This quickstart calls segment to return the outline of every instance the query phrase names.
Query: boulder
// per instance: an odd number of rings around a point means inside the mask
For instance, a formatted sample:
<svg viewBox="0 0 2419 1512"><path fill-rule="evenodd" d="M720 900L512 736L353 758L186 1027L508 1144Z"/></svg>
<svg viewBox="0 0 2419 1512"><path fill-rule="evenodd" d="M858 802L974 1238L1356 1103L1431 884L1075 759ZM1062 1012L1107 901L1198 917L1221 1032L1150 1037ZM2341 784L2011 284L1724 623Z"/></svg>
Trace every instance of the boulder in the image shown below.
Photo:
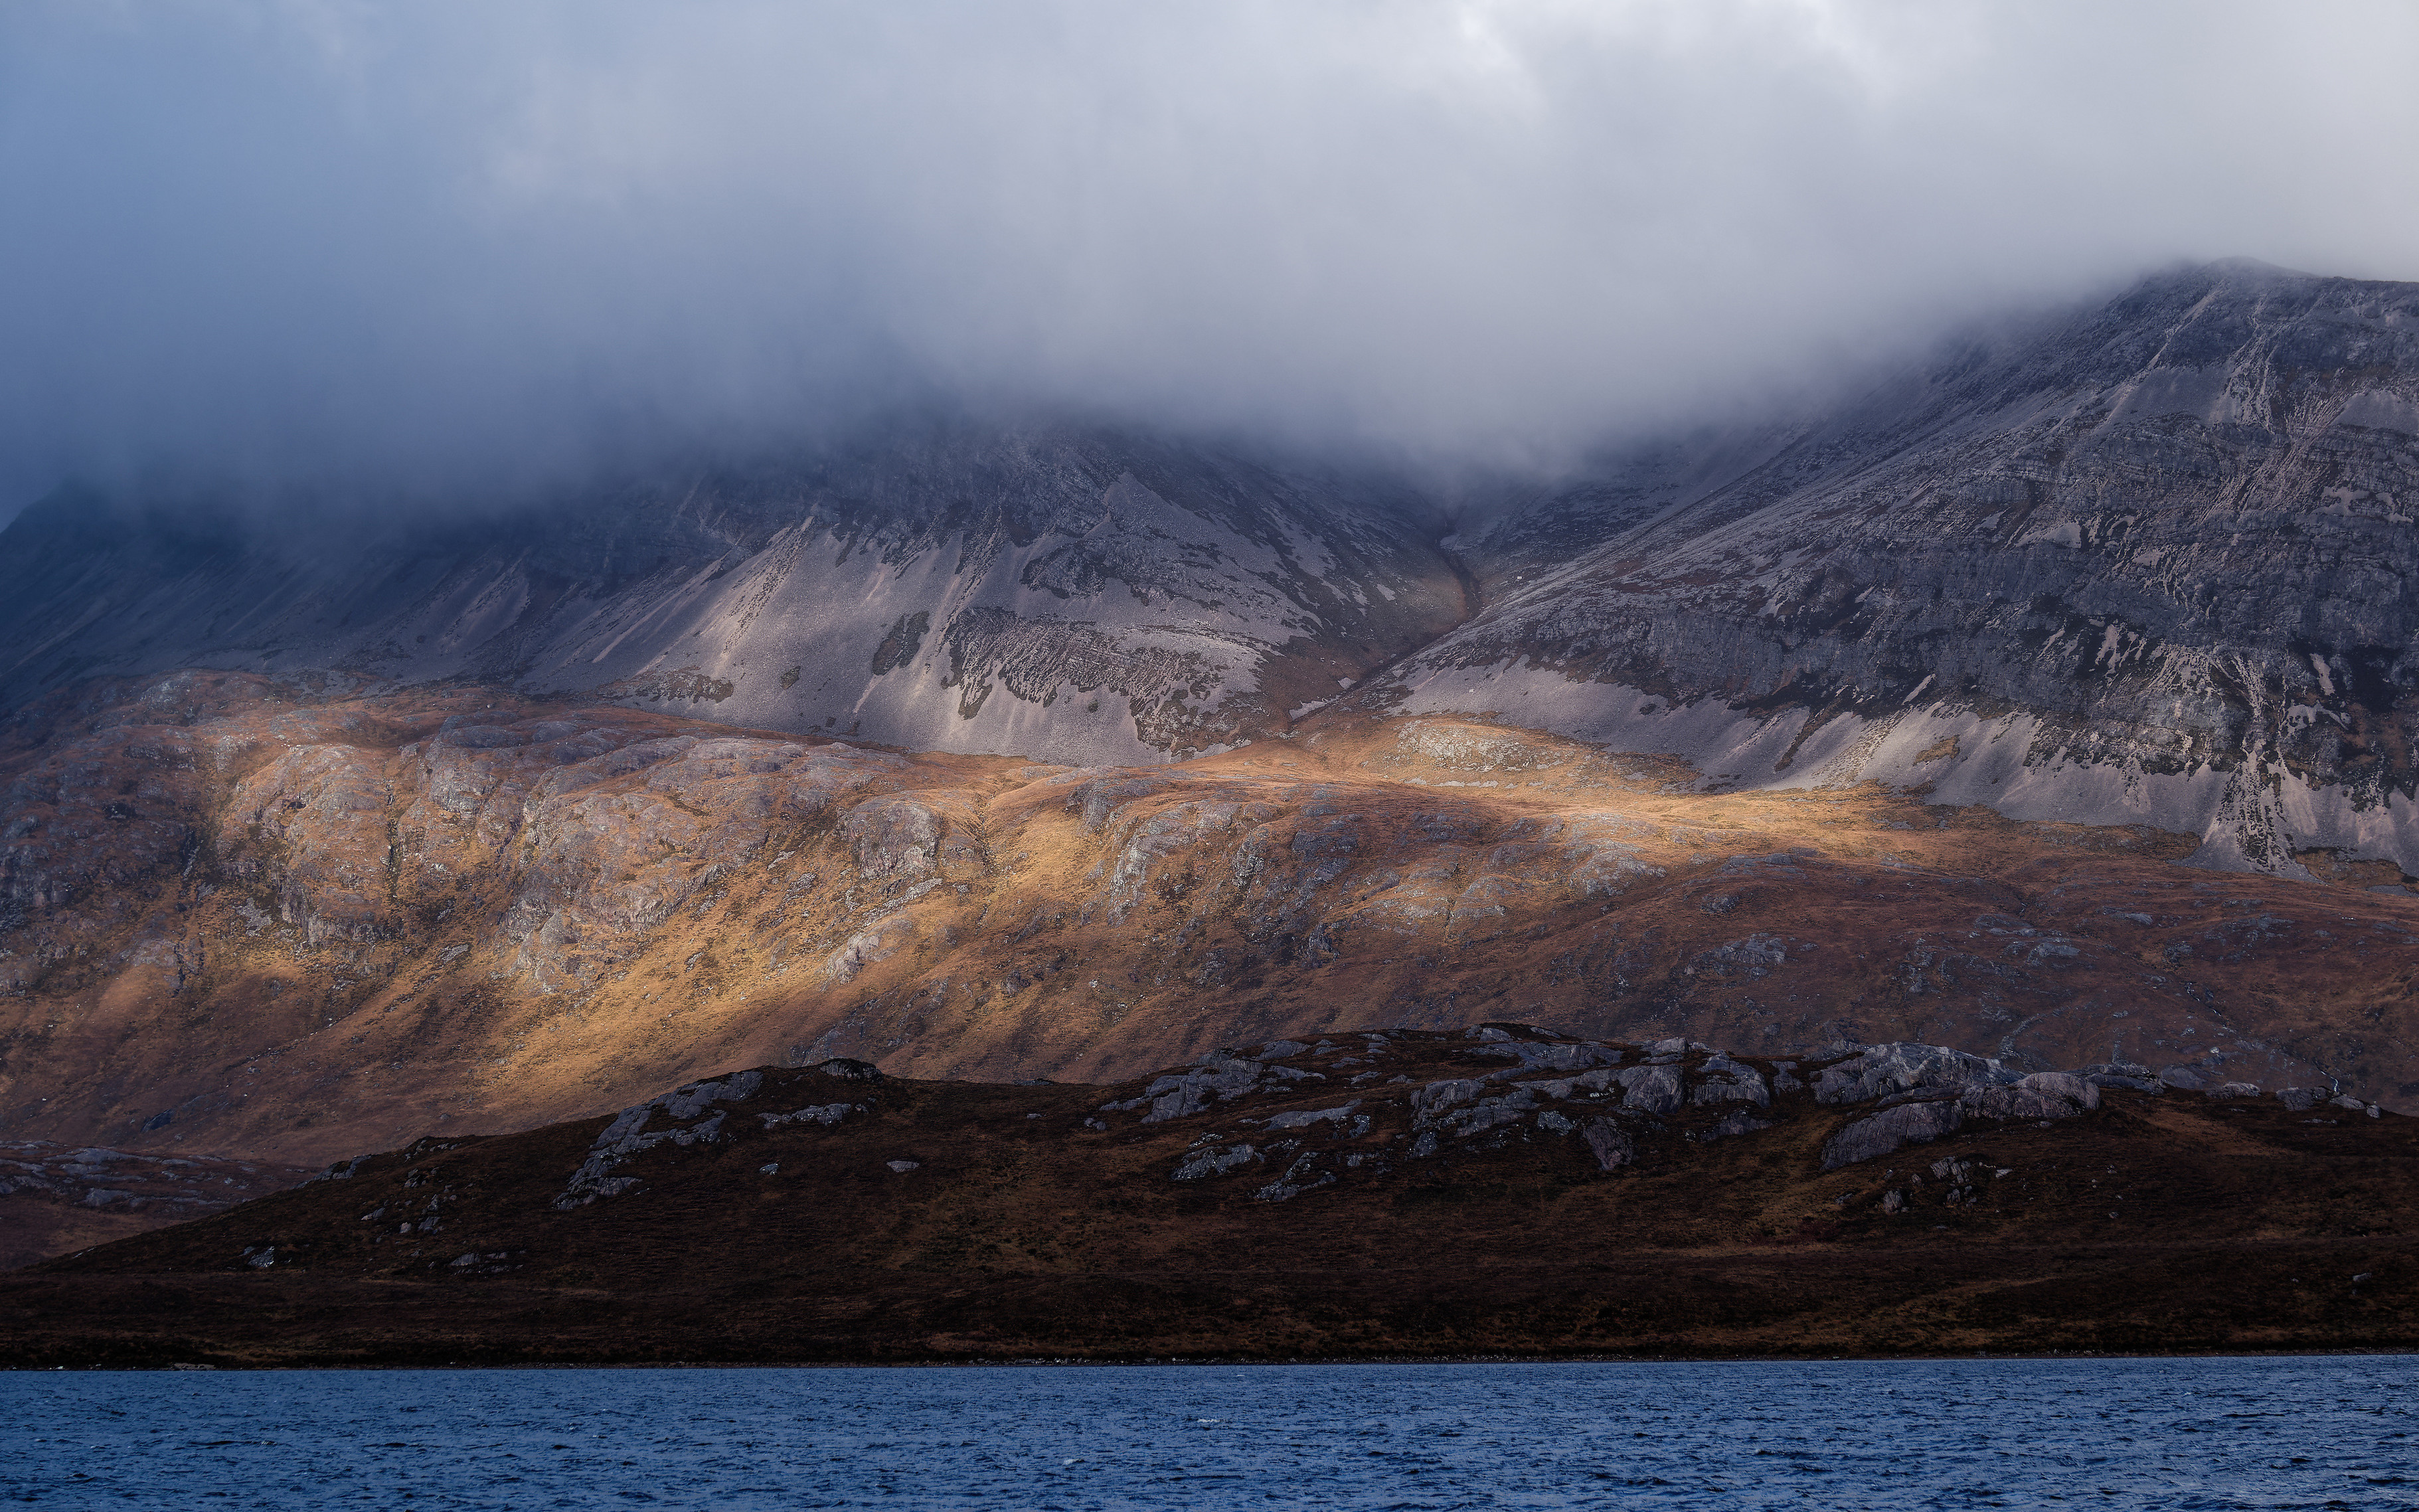
<svg viewBox="0 0 2419 1512"><path fill-rule="evenodd" d="M1343 1124L1360 1104L1359 1099L1336 1106L1315 1110L1295 1110L1278 1114L1266 1120L1269 1130L1295 1130L1307 1128L1323 1121Z"/></svg>
<svg viewBox="0 0 2419 1512"><path fill-rule="evenodd" d="M1478 1047L1474 1053L1518 1059L1522 1072L1541 1070L1583 1071L1592 1067L1617 1064L1621 1057L1621 1052L1595 1042L1543 1043L1511 1041L1491 1043Z"/></svg>
<svg viewBox="0 0 2419 1512"><path fill-rule="evenodd" d="M1172 1173L1172 1180L1181 1181L1199 1180L1222 1174L1238 1166L1258 1160L1261 1156L1253 1145L1245 1143L1221 1149L1213 1147L1190 1153Z"/></svg>
<svg viewBox="0 0 2419 1512"><path fill-rule="evenodd" d="M1333 1170L1320 1171L1317 1169L1317 1156L1306 1153L1298 1158L1280 1178L1253 1193L1254 1200L1261 1202L1280 1202L1288 1200L1305 1191L1333 1183L1338 1179Z"/></svg>
<svg viewBox="0 0 2419 1512"><path fill-rule="evenodd" d="M1637 1066L1620 1072L1611 1078L1625 1088L1624 1106L1626 1110L1656 1115L1676 1112L1683 1104L1682 1073L1677 1066Z"/></svg>
<svg viewBox="0 0 2419 1512"><path fill-rule="evenodd" d="M693 1119L716 1102L734 1103L747 1100L762 1086L763 1078L761 1072L747 1071L720 1079L687 1084L655 1101L650 1106L660 1107L667 1116L675 1120Z"/></svg>
<svg viewBox="0 0 2419 1512"><path fill-rule="evenodd" d="M1591 1119L1584 1127L1582 1137L1598 1161L1600 1169L1610 1171L1632 1163L1636 1157L1635 1142L1630 1134L1610 1119Z"/></svg>
<svg viewBox="0 0 2419 1512"><path fill-rule="evenodd" d="M1762 1074L1751 1067L1718 1053L1699 1069L1699 1081L1690 1097L1691 1103L1703 1105L1730 1102L1747 1102L1761 1106L1769 1106L1770 1092Z"/></svg>
<svg viewBox="0 0 2419 1512"><path fill-rule="evenodd" d="M1930 1142L1956 1131L1964 1122L1964 1113L1957 1100L1911 1103L1889 1108L1843 1128L1825 1145L1821 1169L1830 1171L1893 1152L1906 1144Z"/></svg>
<svg viewBox="0 0 2419 1512"><path fill-rule="evenodd" d="M2094 1085L2105 1088L2119 1088L2160 1094L2168 1089L2150 1068L2137 1063L2111 1062L2087 1067L2076 1072Z"/></svg>
<svg viewBox="0 0 2419 1512"><path fill-rule="evenodd" d="M2101 1106L2100 1088L2087 1078L2069 1072L2034 1072L2006 1086L1972 1088L1959 1097L1959 1104L1968 1113L1990 1119L2062 1119Z"/></svg>
<svg viewBox="0 0 2419 1512"><path fill-rule="evenodd" d="M811 1122L825 1127L833 1126L857 1108L854 1104L835 1103L804 1107L788 1113L757 1115L765 1129L771 1129L793 1123Z"/></svg>
<svg viewBox="0 0 2419 1512"><path fill-rule="evenodd" d="M567 1211L633 1188L636 1179L609 1175L614 1167L640 1151L667 1143L683 1147L717 1142L728 1110L716 1109L704 1117L716 1103L742 1102L754 1094L763 1084L762 1073L749 1070L721 1079L689 1083L649 1102L624 1110L597 1134L587 1155L552 1205L559 1211ZM660 1113L677 1126L650 1132L647 1126Z"/></svg>
<svg viewBox="0 0 2419 1512"><path fill-rule="evenodd" d="M1823 1069L1815 1077L1815 1095L1819 1103L1837 1104L1866 1102L1924 1087L1957 1087L2003 1084L2016 1080L2015 1074L1992 1060L1938 1045L1895 1042L1865 1046L1857 1055Z"/></svg>
<svg viewBox="0 0 2419 1512"><path fill-rule="evenodd" d="M1485 1082L1471 1079L1447 1079L1429 1084L1414 1092L1411 1099L1415 1126L1425 1128L1435 1122L1445 1110L1458 1103L1468 1102L1486 1089Z"/></svg>
<svg viewBox="0 0 2419 1512"><path fill-rule="evenodd" d="M1536 1102L1524 1087L1501 1096L1481 1101L1444 1114L1436 1121L1449 1133L1467 1139L1504 1125L1522 1122Z"/></svg>
<svg viewBox="0 0 2419 1512"><path fill-rule="evenodd" d="M1203 1112L1213 1101L1230 1100L1253 1090L1263 1069L1257 1062L1222 1053L1212 1056L1199 1068L1158 1077L1147 1087L1142 1098L1107 1105L1116 1109L1129 1108L1147 1101L1151 1108L1142 1121L1148 1124Z"/></svg>

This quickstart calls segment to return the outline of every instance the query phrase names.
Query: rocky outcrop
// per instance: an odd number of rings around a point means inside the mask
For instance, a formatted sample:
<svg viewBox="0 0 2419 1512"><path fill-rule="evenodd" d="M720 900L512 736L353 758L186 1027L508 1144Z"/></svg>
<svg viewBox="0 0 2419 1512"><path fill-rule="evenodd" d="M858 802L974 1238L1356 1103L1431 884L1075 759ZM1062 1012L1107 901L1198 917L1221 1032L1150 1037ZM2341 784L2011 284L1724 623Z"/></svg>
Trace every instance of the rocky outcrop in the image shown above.
<svg viewBox="0 0 2419 1512"><path fill-rule="evenodd" d="M1203 1180L1248 1164L1287 1157L1286 1172L1263 1200L1285 1200L1367 1165L1371 1172L1518 1139L1564 1138L1576 1132L1605 1171L1635 1164L1641 1144L1685 1109L1724 1108L1720 1117L1687 1134L1698 1140L1751 1136L1775 1128L1792 1101L1825 1109L1869 1107L1830 1133L1821 1148L1820 1169L1834 1171L1956 1134L1971 1120L2048 1122L2099 1110L2103 1088L2085 1072L2016 1072L1996 1061L1918 1042L1846 1047L1814 1057L1811 1092L1793 1072L1805 1062L1758 1064L1692 1041L1667 1041L1641 1047L1575 1039L1520 1026L1487 1025L1461 1036L1455 1054L1464 1061L1507 1058L1518 1064L1483 1076L1441 1076L1410 1086L1381 1106L1371 1100L1388 1085L1382 1073L1389 1065L1432 1058L1435 1051L1373 1037L1348 1054L1332 1042L1272 1044L1264 1062L1219 1051L1198 1066L1156 1077L1139 1095L1101 1104L1098 1114L1141 1114L1144 1125L1220 1115L1228 1103L1299 1098L1308 1084L1355 1066L1355 1083L1377 1083L1366 1095L1345 1103L1240 1117L1268 1134L1317 1133L1332 1145L1304 1149L1301 1138L1194 1149L1170 1172L1175 1180ZM1305 1057L1327 1071L1273 1064L1279 1058ZM1785 1077L1793 1085L1777 1103L1772 1088ZM1646 1064L1613 1069L1642 1051ZM1552 1074L1579 1065L1593 1068L1575 1075Z"/></svg>
<svg viewBox="0 0 2419 1512"><path fill-rule="evenodd" d="M553 1204L558 1211L569 1211L639 1187L639 1179L612 1173L639 1153L665 1144L683 1148L720 1141L732 1106L750 1100L764 1085L763 1072L752 1070L692 1083L622 1112L596 1135L587 1154ZM840 1102L754 1115L765 1131L790 1125L834 1126L851 1115L867 1112L868 1103ZM879 1081L880 1074L863 1063L840 1058L811 1069L840 1082Z"/></svg>
<svg viewBox="0 0 2419 1512"><path fill-rule="evenodd" d="M2016 1080L2017 1073L1983 1057L1930 1044L1889 1043L1869 1046L1847 1060L1824 1069L1814 1077L1814 1094L1817 1101L1828 1104L1852 1103L1924 1088L1957 1088Z"/></svg>
<svg viewBox="0 0 2419 1512"><path fill-rule="evenodd" d="M660 1144L688 1145L716 1141L728 1113L716 1104L745 1103L763 1085L762 1073L748 1070L721 1079L689 1084L645 1103L625 1110L604 1128L553 1205L562 1211L632 1189L639 1184L635 1178L612 1176L611 1170L632 1156ZM671 1126L651 1131L648 1126L660 1114ZM838 1120L820 1117L824 1109L805 1110L821 1123Z"/></svg>
<svg viewBox="0 0 2419 1512"><path fill-rule="evenodd" d="M1734 789L1818 789L1877 779L2026 819L2101 825L2146 824L2197 836L2201 863L2295 876L2357 874L2396 888L2419 870L2419 676L2407 539L2419 483L2419 285L2306 276L2256 264L2222 263L2159 275L2103 305L1974 334L1831 414L1636 450L1543 496L1518 500L1472 546L1490 600L1479 617L1350 697L1406 715L1470 712L1692 762L1703 783Z"/></svg>
<svg viewBox="0 0 2419 1512"><path fill-rule="evenodd" d="M1222 1116L1227 1104L1300 1097L1309 1083L1355 1066L1370 1093L1345 1103L1239 1117L1239 1122L1296 1138L1219 1145L1208 1134L1169 1172L1173 1180L1202 1181L1251 1165L1286 1161L1283 1176L1259 1190L1260 1201L1288 1200L1318 1186L1516 1141L1579 1136L1603 1171L1638 1163L1643 1142L1662 1134L1683 1110L1722 1108L1721 1116L1683 1133L1699 1141L1753 1136L1780 1126L1794 1103L1820 1109L1861 1109L1824 1139L1819 1168L1830 1172L1954 1134L1970 1122L2049 1121L2085 1115L2102 1106L2102 1088L2086 1073L2048 1072L2020 1074L1991 1059L1912 1041L1843 1048L1814 1057L1812 1088L1793 1074L1802 1061L1755 1063L1699 1043L1675 1039L1640 1046L1574 1039L1522 1026L1487 1025L1449 1041L1458 1060L1509 1059L1518 1064L1482 1076L1431 1077L1378 1101L1389 1065L1434 1062L1435 1041L1406 1043L1373 1035L1349 1053L1331 1042L1271 1044L1258 1062L1224 1052L1149 1082L1142 1095L1102 1104L1099 1114L1141 1114L1142 1125ZM1272 1064L1297 1057L1327 1071ZM1646 1064L1613 1069L1642 1052Z"/></svg>
<svg viewBox="0 0 2419 1512"><path fill-rule="evenodd" d="M1846 1127L1826 1143L1821 1165L1827 1171L1878 1158L1909 1144L1927 1143L1961 1129L1967 1119L2051 1120L2073 1117L2101 1106L2100 1088L2084 1074L2040 1072L2016 1078L1990 1061L1972 1068L1972 1076L1963 1081L1947 1080L1940 1069L1955 1064L1927 1054L1940 1047L1893 1045L1873 1047L1857 1058L1869 1068L1875 1063L1926 1066L1933 1078L1883 1100L1907 1099ZM1834 1087L1864 1085L1864 1072L1855 1079L1834 1083ZM1834 1095L1829 1102L1867 1100Z"/></svg>

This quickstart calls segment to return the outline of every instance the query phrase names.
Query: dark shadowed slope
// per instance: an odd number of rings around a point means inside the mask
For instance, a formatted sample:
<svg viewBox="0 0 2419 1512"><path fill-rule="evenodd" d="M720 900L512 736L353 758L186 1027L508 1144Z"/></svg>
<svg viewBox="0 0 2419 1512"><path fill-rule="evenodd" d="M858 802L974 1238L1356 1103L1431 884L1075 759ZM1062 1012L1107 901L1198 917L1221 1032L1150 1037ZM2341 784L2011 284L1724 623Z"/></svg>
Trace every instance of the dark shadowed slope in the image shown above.
<svg viewBox="0 0 2419 1512"><path fill-rule="evenodd" d="M975 1358L1651 1352L1887 1353L1981 1350L2405 1348L2419 1344L2419 1149L2411 1120L2319 1098L2157 1090L2134 1066L2029 1075L1927 1045L1884 1045L1822 1063L1731 1057L1683 1041L1625 1047L1496 1026L1467 1034L1348 1034L1212 1056L1150 1081L1112 1088L899 1082L856 1062L742 1072L669 1092L619 1115L487 1140L432 1139L338 1165L305 1188L0 1281L0 1354L15 1363Z"/></svg>

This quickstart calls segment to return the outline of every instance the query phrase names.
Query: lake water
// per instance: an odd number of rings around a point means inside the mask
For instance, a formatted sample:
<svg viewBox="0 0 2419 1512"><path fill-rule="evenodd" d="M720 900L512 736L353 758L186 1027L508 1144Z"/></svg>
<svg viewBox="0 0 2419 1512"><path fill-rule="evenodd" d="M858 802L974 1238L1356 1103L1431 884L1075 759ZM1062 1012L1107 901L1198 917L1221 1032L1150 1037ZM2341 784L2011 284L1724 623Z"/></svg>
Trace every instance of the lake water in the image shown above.
<svg viewBox="0 0 2419 1512"><path fill-rule="evenodd" d="M1140 1508L1785 1507L2414 1508L2419 1500L2419 1356L2210 1360L793 1369L350 1371L254 1373L0 1373L0 1499L60 1507L769 1508L873 1507Z"/></svg>

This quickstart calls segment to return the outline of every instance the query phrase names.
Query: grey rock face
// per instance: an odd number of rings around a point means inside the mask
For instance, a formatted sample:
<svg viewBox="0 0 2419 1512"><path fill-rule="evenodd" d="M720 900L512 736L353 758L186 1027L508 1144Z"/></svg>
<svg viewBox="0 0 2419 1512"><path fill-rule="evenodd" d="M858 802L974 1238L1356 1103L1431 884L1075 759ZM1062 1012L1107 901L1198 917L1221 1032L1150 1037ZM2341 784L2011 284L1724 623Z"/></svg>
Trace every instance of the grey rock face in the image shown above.
<svg viewBox="0 0 2419 1512"><path fill-rule="evenodd" d="M903 424L844 445L750 468L688 471L501 515L309 522L211 515L182 501L128 501L64 495L25 511L0 538L0 708L71 678L186 666L347 670L408 683L470 674L537 689L637 702L759 728L844 732L909 748L1018 752L1079 763L1162 760L1287 725L1289 708L1336 695L1338 682L1438 636L1467 611L1457 565L1434 543L1449 529L1433 504L1399 484L1138 437L1073 429Z"/></svg>
<svg viewBox="0 0 2419 1512"><path fill-rule="evenodd" d="M2014 1081L2016 1075L1988 1059L1939 1046L1916 1043L1889 1043L1867 1046L1855 1057L1823 1069L1814 1080L1816 1101L1827 1104L1857 1103L1920 1088L1962 1088L1972 1084Z"/></svg>
<svg viewBox="0 0 2419 1512"><path fill-rule="evenodd" d="M1333 1183L1339 1179L1334 1171L1318 1169L1318 1159L1315 1154L1305 1153L1295 1160L1278 1180L1256 1190L1253 1195L1256 1202L1280 1202L1289 1200L1306 1191Z"/></svg>
<svg viewBox="0 0 2419 1512"><path fill-rule="evenodd" d="M1201 1069L1157 1077L1147 1088L1144 1096L1152 1109L1143 1121L1156 1122L1193 1115L1209 1106L1213 1100L1230 1100L1253 1091L1264 1068L1260 1063L1236 1057L1219 1057ZM1132 1106L1132 1103L1108 1104L1113 1110Z"/></svg>
<svg viewBox="0 0 2419 1512"><path fill-rule="evenodd" d="M1701 1105L1727 1102L1746 1102L1767 1107L1771 1100L1770 1090L1762 1074L1750 1067L1718 1054L1708 1059L1699 1071L1700 1081L1691 1095L1691 1103Z"/></svg>
<svg viewBox="0 0 2419 1512"><path fill-rule="evenodd" d="M1825 1145L1821 1168L1829 1171L1887 1154L1910 1143L1926 1143L1956 1131L1964 1123L1964 1112L1954 1100L1903 1103L1846 1127Z"/></svg>
<svg viewBox="0 0 2419 1512"><path fill-rule="evenodd" d="M1486 1089L1485 1082L1469 1079L1449 1079L1429 1084L1412 1094L1412 1103L1416 1119L1425 1127L1455 1104L1468 1102Z"/></svg>
<svg viewBox="0 0 2419 1512"><path fill-rule="evenodd" d="M2016 1074L1995 1062L1920 1042L1869 1045L1814 1069L1817 1097L1800 1082L1785 1103L1775 1096L1775 1083L1804 1061L1747 1061L1693 1043L1628 1068L1613 1065L1635 1048L1485 1028L1464 1056L1523 1059L1509 1051L1524 1042L1551 1052L1529 1057L1539 1068L1595 1063L1571 1076L1539 1075L1522 1067L1415 1084L1368 1069L1353 1078L1355 1088L1379 1080L1364 1097L1240 1119L1265 1130L1258 1144L1206 1130L1171 1173L1175 1180L1202 1180L1259 1164L1284 1170L1252 1194L1260 1202L1285 1201L1358 1171L1391 1172L1395 1157L1418 1161L1576 1134L1604 1172L1637 1165L1643 1141L1668 1137L1712 1141L1755 1134L1829 1106L1854 1108L1822 1148L1822 1169L1835 1170L1955 1134L1974 1122L2047 1121L2079 1117L2103 1107L2102 1069ZM1145 1095L1107 1105L1102 1112L1148 1110L1141 1122L1216 1113L1237 1096L1273 1096L1298 1102L1324 1073L1221 1053L1152 1082ZM1950 1155L1932 1165L1930 1181L1949 1183L1946 1205L1969 1204L1990 1167ZM1394 1053L1384 1040L1347 1051L1325 1040L1299 1053L1331 1072L1383 1061ZM1899 1198L1901 1208L1930 1190L1918 1173ZM1193 1113L1161 1112L1189 1103Z"/></svg>
<svg viewBox="0 0 2419 1512"><path fill-rule="evenodd" d="M1219 1149L1215 1148L1203 1149L1190 1155L1179 1165L1172 1176L1172 1180L1187 1181L1216 1176L1260 1158L1254 1145L1244 1143Z"/></svg>
<svg viewBox="0 0 2419 1512"><path fill-rule="evenodd" d="M2100 1088L2086 1078L2064 1072L2040 1072L2027 1075L2011 1085L1970 1088L1960 1099L1961 1104L1971 1114L1991 1119L2059 1119L2101 1106Z"/></svg>
<svg viewBox="0 0 2419 1512"><path fill-rule="evenodd" d="M1484 1044L1476 1053L1486 1055L1500 1055L1518 1061L1520 1072L1545 1070L1583 1071L1595 1066L1616 1064L1622 1056L1619 1050L1587 1041L1553 1043L1518 1042Z"/></svg>
<svg viewBox="0 0 2419 1512"><path fill-rule="evenodd" d="M1269 1119L1266 1126L1271 1130L1295 1130L1312 1127L1321 1122L1331 1122L1342 1125L1349 1120L1354 1110L1362 1104L1356 1100L1336 1106L1315 1110L1296 1110L1279 1114Z"/></svg>
<svg viewBox="0 0 2419 1512"><path fill-rule="evenodd" d="M847 1103L831 1103L806 1107L785 1113L757 1115L764 1128L770 1129L793 1123L813 1123L827 1127L837 1124L852 1111L856 1111L855 1105Z"/></svg>
<svg viewBox="0 0 2419 1512"><path fill-rule="evenodd" d="M665 1143L683 1146L716 1143L729 1111L716 1104L745 1102L762 1087L762 1073L747 1070L721 1079L690 1083L660 1097L624 1110L597 1135L584 1160L552 1205L559 1211L569 1211L638 1186L636 1178L612 1176L613 1169L637 1153ZM790 1115L764 1116L767 1126L821 1114L827 1110L811 1109ZM660 1114L675 1126L652 1130L647 1126ZM816 1121L836 1122L839 1113Z"/></svg>
<svg viewBox="0 0 2419 1512"><path fill-rule="evenodd" d="M1557 491L1513 506L1475 547L1490 603L1478 617L1354 697L1406 714L1494 711L1511 722L1694 759L1707 780L1733 787L1931 782L1938 802L1986 803L2018 818L2152 825L2203 835L2202 863L2303 875L2302 850L2391 858L2419 872L2419 598L2409 546L2419 505L2419 285L2354 282L2234 262L2156 276L2106 305L1971 338L1834 412L1799 423L1641 449Z"/></svg>
<svg viewBox="0 0 2419 1512"><path fill-rule="evenodd" d="M2002 1082L1991 1072L1953 1088L1939 1086L1897 1096L1922 1099L1901 1102L1841 1130L1826 1143L1822 1166L1826 1171L1886 1155L1908 1144L1926 1143L1958 1130L1969 1117L1996 1120L2065 1119L2101 1106L2100 1088L2085 1076L2068 1072L2038 1072ZM1936 1047L1896 1045L1875 1049L1911 1051Z"/></svg>
<svg viewBox="0 0 2419 1512"><path fill-rule="evenodd" d="M1613 1080L1625 1088L1623 1106L1626 1110L1642 1114L1658 1115L1676 1112L1684 1103L1682 1073L1676 1065L1632 1067L1615 1073Z"/></svg>

